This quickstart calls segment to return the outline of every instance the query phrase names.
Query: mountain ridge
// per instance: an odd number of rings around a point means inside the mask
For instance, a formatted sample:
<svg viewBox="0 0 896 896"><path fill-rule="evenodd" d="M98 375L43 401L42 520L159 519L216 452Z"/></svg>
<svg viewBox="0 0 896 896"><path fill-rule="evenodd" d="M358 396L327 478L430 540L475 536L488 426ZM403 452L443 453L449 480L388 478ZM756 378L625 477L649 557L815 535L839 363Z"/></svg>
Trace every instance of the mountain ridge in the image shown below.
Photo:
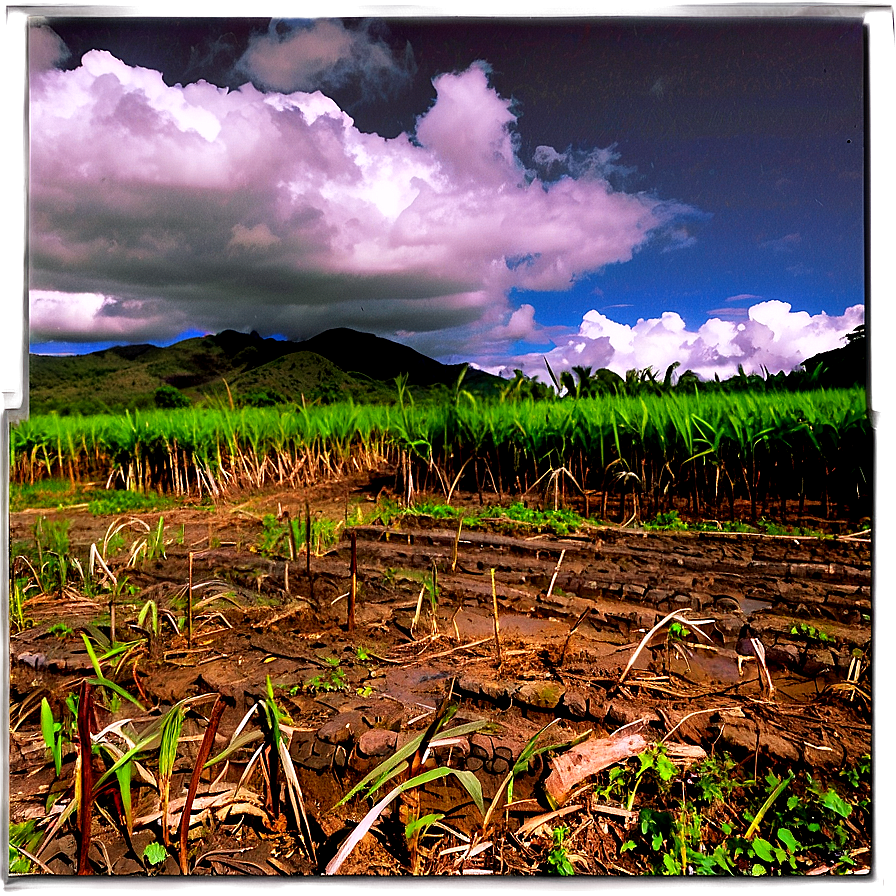
<svg viewBox="0 0 896 896"><path fill-rule="evenodd" d="M145 343L116 346L83 355L30 355L30 412L93 413L155 407L155 391L165 386L182 391L190 401L231 402L239 404L273 404L282 401L328 401L350 397L358 401L394 401L396 376L406 377L408 386L420 393L455 386L465 364L446 365L397 342L349 328L334 328L298 342L261 337L257 332L243 333L233 330L182 340L164 348ZM470 368L463 386L479 392L495 392L503 382L499 377Z"/></svg>

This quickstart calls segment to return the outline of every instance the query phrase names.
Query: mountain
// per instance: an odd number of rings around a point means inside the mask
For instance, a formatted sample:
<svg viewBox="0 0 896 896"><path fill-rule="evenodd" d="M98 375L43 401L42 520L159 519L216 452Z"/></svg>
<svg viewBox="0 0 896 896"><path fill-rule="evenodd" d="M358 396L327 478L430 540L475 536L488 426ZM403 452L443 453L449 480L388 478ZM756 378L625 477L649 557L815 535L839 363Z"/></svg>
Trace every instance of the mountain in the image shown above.
<svg viewBox="0 0 896 896"><path fill-rule="evenodd" d="M854 385L865 385L867 378L867 342L864 324L859 326L846 336L847 344L836 349L818 354L804 361L802 366L809 374L813 374L818 385L829 388L847 388Z"/></svg>
<svg viewBox="0 0 896 896"><path fill-rule="evenodd" d="M349 397L358 402L387 402L396 399L395 377L406 376L409 387L419 398L442 393L455 385L464 365L444 365L410 348L375 335L341 328L327 331L302 342L283 341L227 330L218 334L188 339L164 348L145 344L121 346L80 356L30 356L30 412L89 413L154 407L156 390L165 385L183 392L192 401L262 405L286 401L327 401ZM495 392L504 383L496 376L469 369L463 387L481 393Z"/></svg>

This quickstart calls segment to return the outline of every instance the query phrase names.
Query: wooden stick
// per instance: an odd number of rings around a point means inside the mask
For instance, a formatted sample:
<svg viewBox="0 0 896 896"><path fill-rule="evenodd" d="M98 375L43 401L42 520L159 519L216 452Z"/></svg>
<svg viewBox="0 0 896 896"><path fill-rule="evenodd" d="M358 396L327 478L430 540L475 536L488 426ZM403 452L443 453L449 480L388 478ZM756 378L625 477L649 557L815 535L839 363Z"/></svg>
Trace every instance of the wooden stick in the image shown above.
<svg viewBox="0 0 896 896"><path fill-rule="evenodd" d="M565 640L558 663L558 666L562 666L564 662L570 640L572 636L590 612L591 607L587 607L580 615L571 628Z"/></svg>
<svg viewBox="0 0 896 896"><path fill-rule="evenodd" d="M498 658L498 668L500 669L503 663L499 630L499 624L498 607L495 580L495 571L493 567L491 570L491 577L493 601L494 635L495 642Z"/></svg>
<svg viewBox="0 0 896 896"><path fill-rule="evenodd" d="M351 586L349 595L348 606L347 631L352 633L355 627L355 607L357 587L357 557L356 534L354 531L350 533L351 543Z"/></svg>
<svg viewBox="0 0 896 896"><path fill-rule="evenodd" d="M452 568L452 573L456 572L458 554L458 550L462 527L463 525L463 516L461 515L458 524L457 534L456 535L453 548L453 556L451 570Z"/></svg>
<svg viewBox="0 0 896 896"><path fill-rule="evenodd" d="M188 599L188 643L192 646L193 636L193 596L192 592L193 580L193 568L194 552L189 552L189 560Z"/></svg>
<svg viewBox="0 0 896 896"><path fill-rule="evenodd" d="M307 498L305 501L305 530L306 552L306 573L310 581L311 571L311 524L310 507Z"/></svg>
<svg viewBox="0 0 896 896"><path fill-rule="evenodd" d="M562 549L551 580L546 596L549 599L552 593L560 568L564 558L566 549Z"/></svg>

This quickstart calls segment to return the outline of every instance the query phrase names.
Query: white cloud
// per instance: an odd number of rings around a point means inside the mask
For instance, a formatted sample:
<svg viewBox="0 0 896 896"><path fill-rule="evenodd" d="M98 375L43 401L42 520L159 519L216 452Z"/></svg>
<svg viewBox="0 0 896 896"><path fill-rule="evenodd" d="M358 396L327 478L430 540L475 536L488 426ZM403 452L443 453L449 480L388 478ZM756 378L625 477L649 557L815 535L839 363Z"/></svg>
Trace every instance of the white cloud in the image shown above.
<svg viewBox="0 0 896 896"><path fill-rule="evenodd" d="M448 331L457 348L534 333L534 318L508 301L509 290L563 290L588 273L628 259L651 240L678 226L694 210L653 197L614 190L600 173L600 164L546 183L523 169L516 152L512 106L490 87L485 66L436 78L437 100L418 122L416 134L389 139L357 130L351 118L321 92L264 93L249 84L231 92L204 82L167 87L158 72L128 66L102 50L89 52L74 71L45 71L31 102L31 283L36 296L68 294L77 316L33 315L33 339L104 339L111 328L160 339L173 338L185 329L253 328L301 339L329 326L360 325L380 333ZM106 297L91 318L83 294Z"/></svg>
<svg viewBox="0 0 896 896"><path fill-rule="evenodd" d="M372 36L363 24L352 29L347 28L338 20L321 19L300 23L290 23L274 20L266 33L252 38L246 51L237 64L237 69L247 74L257 86L281 92L310 91L323 87L341 86L350 80L357 80L365 90L386 93L394 86L407 80L413 64L411 59L399 60L394 57L388 45Z"/></svg>
<svg viewBox="0 0 896 896"><path fill-rule="evenodd" d="M664 312L660 318L640 320L633 326L618 323L593 310L585 314L578 332L569 335L546 355L556 374L574 365L609 368L623 376L627 370L651 367L661 375L670 364L679 360L678 374L689 368L706 380L717 374L723 379L736 374L740 364L747 373L761 373L763 366L772 373L792 370L809 357L842 346L844 336L864 321L864 305L848 307L841 317L794 311L788 302L767 301L751 305L747 321L738 323L711 317L695 331L689 331L681 317L675 312ZM493 370L519 367L531 376L547 379L542 353L534 353L503 361L483 359L481 366Z"/></svg>
<svg viewBox="0 0 896 896"><path fill-rule="evenodd" d="M54 68L69 58L71 53L60 37L49 27L45 25L32 25L28 32L28 68L32 75Z"/></svg>

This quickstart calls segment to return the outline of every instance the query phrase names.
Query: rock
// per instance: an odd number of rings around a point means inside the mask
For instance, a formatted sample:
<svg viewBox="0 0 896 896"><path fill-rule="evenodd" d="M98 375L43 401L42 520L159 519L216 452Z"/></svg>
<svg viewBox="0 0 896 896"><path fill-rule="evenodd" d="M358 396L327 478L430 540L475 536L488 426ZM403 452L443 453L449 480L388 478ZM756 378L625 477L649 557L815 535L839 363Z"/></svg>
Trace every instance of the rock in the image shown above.
<svg viewBox="0 0 896 896"><path fill-rule="evenodd" d="M357 711L351 710L338 714L323 725L317 733L317 737L323 742L334 745L350 745L360 737L367 729L367 725L364 721L362 714Z"/></svg>
<svg viewBox="0 0 896 896"><path fill-rule="evenodd" d="M385 729L371 729L364 732L360 737L357 744L357 750L360 755L366 757L386 757L395 751L398 737L397 732Z"/></svg>
<svg viewBox="0 0 896 896"><path fill-rule="evenodd" d="M305 736L303 739L295 735L289 747L289 753L294 762L303 765L306 759L311 756L314 740L313 736Z"/></svg>
<svg viewBox="0 0 896 896"><path fill-rule="evenodd" d="M544 682L540 683L530 682L521 686L514 694L514 698L519 704L539 709L554 709L560 702L565 693L564 686L556 682Z"/></svg>
<svg viewBox="0 0 896 896"><path fill-rule="evenodd" d="M567 690L561 701L562 708L573 718L579 719L588 717L588 705L585 697L581 692Z"/></svg>
<svg viewBox="0 0 896 896"><path fill-rule="evenodd" d="M497 703L509 703L511 698L512 686L506 682L482 679L479 683L479 691L482 696Z"/></svg>

